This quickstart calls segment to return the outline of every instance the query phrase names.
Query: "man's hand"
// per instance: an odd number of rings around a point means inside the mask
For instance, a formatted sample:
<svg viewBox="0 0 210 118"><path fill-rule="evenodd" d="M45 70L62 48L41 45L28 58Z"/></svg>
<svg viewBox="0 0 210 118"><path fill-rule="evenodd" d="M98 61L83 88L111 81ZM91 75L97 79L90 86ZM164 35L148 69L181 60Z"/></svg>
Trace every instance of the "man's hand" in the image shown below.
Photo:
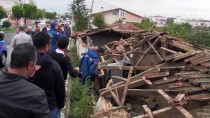
<svg viewBox="0 0 210 118"><path fill-rule="evenodd" d="M100 74L99 73L97 77L100 78L104 78L104 75Z"/></svg>

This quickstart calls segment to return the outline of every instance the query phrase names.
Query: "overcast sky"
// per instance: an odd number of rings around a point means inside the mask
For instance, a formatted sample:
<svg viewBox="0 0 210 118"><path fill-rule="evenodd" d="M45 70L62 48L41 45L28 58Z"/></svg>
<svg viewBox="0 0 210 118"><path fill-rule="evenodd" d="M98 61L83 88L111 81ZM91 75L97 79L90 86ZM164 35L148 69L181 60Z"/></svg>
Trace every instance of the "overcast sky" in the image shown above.
<svg viewBox="0 0 210 118"><path fill-rule="evenodd" d="M143 16L149 16L160 15L168 17L173 17L180 16L184 18L201 18L210 20L210 0L102 0L115 6L120 7L140 15ZM58 13L63 13L67 11L68 5L66 4L70 4L73 0L36 0L36 3L40 9L41 8L45 9L48 11L54 11ZM86 0L87 5L90 6L92 0ZM100 0L94 0L96 4L98 1L102 1Z"/></svg>

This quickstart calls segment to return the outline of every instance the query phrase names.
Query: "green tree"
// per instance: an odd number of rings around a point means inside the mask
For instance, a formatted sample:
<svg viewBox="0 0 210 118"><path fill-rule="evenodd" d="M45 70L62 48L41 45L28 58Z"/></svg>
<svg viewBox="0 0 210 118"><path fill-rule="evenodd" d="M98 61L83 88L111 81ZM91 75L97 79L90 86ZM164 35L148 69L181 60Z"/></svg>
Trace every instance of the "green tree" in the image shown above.
<svg viewBox="0 0 210 118"><path fill-rule="evenodd" d="M14 17L15 17L17 22L16 21L17 28L18 26L18 19L20 19L23 15L23 8L21 4L15 4L12 8L12 13Z"/></svg>
<svg viewBox="0 0 210 118"><path fill-rule="evenodd" d="M96 14L95 14L93 22L93 24L99 28L101 28L101 29L106 27L105 19L103 14L102 13L98 13Z"/></svg>
<svg viewBox="0 0 210 118"><path fill-rule="evenodd" d="M39 9L37 9L36 12L36 19L44 18L44 14L43 10Z"/></svg>
<svg viewBox="0 0 210 118"><path fill-rule="evenodd" d="M6 13L6 11L2 8L4 7L0 6L0 19L1 19L7 16Z"/></svg>
<svg viewBox="0 0 210 118"><path fill-rule="evenodd" d="M88 23L88 14L87 9L85 4L85 0L73 0L73 1L70 5L69 3L69 8L68 10L72 13L74 22L75 24L74 29L77 31L81 31L87 29Z"/></svg>
<svg viewBox="0 0 210 118"><path fill-rule="evenodd" d="M144 30L148 30L152 29L155 25L154 21L153 23L149 18L144 18L141 23L135 23L133 24L139 27Z"/></svg>
<svg viewBox="0 0 210 118"><path fill-rule="evenodd" d="M8 20L3 22L3 27L6 27L6 31L11 25L11 21L10 23Z"/></svg>
<svg viewBox="0 0 210 118"><path fill-rule="evenodd" d="M24 23L26 28L26 19L28 18L32 18L32 14L35 14L36 12L36 6L35 6L31 4L23 4L23 9Z"/></svg>
<svg viewBox="0 0 210 118"><path fill-rule="evenodd" d="M45 12L45 17L48 19L55 19L56 15L55 13L51 12Z"/></svg>

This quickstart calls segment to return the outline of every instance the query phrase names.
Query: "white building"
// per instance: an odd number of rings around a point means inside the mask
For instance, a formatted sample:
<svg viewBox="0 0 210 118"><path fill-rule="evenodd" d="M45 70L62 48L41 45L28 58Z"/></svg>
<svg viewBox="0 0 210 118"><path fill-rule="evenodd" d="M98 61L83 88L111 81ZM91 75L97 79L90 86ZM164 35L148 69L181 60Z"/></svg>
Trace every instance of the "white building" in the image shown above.
<svg viewBox="0 0 210 118"><path fill-rule="evenodd" d="M167 25L167 17L159 16L150 16L149 19L150 19L155 23L157 27L163 27L163 26Z"/></svg>
<svg viewBox="0 0 210 118"><path fill-rule="evenodd" d="M7 13L7 15L8 17L12 15L12 6L16 4L14 3L23 3L26 1L20 0L0 0L0 6L2 6L5 10Z"/></svg>

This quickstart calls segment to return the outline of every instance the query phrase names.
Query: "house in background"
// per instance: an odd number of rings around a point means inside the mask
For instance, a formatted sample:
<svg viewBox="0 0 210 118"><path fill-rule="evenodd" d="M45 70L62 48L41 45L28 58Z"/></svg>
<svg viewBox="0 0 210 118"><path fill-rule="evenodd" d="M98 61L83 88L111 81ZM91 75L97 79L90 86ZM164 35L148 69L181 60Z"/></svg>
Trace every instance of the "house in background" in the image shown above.
<svg viewBox="0 0 210 118"><path fill-rule="evenodd" d="M105 18L105 22L109 25L116 22L117 21L121 20L125 20L125 22L141 22L143 18L143 17L139 15L125 9L118 7L115 6L103 1L99 1L101 2L97 2L93 4L92 14L91 15L91 19L93 20L95 14L100 13L102 13L103 14Z"/></svg>
<svg viewBox="0 0 210 118"><path fill-rule="evenodd" d="M12 6L16 4L17 3L21 3L22 4L25 2L22 0L0 0L0 6L4 6L2 7L4 8L6 12L8 17L10 17L12 14Z"/></svg>
<svg viewBox="0 0 210 118"><path fill-rule="evenodd" d="M150 16L149 19L150 19L155 23L157 27L162 27L166 25L167 25L167 17L156 15L158 16Z"/></svg>
<svg viewBox="0 0 210 118"><path fill-rule="evenodd" d="M140 23L142 21L143 17L139 15L136 14L124 9L120 8L114 8L116 9L111 9L106 11L98 12L99 13L102 13L104 15L105 21L108 25L113 23L117 21L124 20L127 22L138 22ZM94 15L97 14L97 13L93 13L95 14L92 14L92 18L90 19L93 19Z"/></svg>

